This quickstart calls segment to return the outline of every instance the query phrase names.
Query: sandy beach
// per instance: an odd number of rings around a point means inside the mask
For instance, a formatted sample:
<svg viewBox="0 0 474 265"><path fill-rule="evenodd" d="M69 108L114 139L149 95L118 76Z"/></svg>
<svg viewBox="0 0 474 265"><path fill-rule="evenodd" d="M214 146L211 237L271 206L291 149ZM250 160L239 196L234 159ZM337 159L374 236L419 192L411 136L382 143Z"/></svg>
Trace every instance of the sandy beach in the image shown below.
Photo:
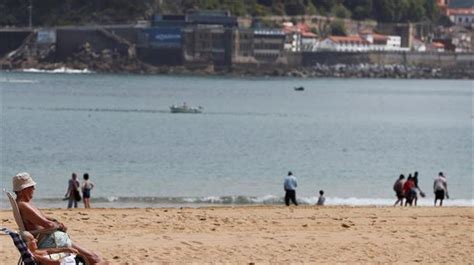
<svg viewBox="0 0 474 265"><path fill-rule="evenodd" d="M56 217L67 225L73 241L101 253L112 264L154 264L173 263L177 264L228 263L232 264L305 263L436 263L467 264L473 262L474 237L474 212L472 207L447 207L443 208L423 207L404 208L382 207L309 207L259 206L235 207L144 209L43 209L46 215ZM19 256L9 236L1 235L0 240L0 264L16 264ZM11 211L1 210L0 215L2 226L17 229Z"/></svg>

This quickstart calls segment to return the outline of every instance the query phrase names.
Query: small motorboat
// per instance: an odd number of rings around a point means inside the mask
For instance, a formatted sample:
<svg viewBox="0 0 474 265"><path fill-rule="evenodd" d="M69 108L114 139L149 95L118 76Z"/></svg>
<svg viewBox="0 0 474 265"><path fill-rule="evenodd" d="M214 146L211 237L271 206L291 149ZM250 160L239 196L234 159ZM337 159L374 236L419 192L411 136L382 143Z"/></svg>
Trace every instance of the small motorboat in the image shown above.
<svg viewBox="0 0 474 265"><path fill-rule="evenodd" d="M303 91L306 89L302 86L298 86L300 87L295 87L294 90L297 91Z"/></svg>
<svg viewBox="0 0 474 265"><path fill-rule="evenodd" d="M203 107L199 106L197 108L193 107L189 107L185 104L181 105L182 106L174 105L170 106L170 112L173 113L202 113L203 109Z"/></svg>

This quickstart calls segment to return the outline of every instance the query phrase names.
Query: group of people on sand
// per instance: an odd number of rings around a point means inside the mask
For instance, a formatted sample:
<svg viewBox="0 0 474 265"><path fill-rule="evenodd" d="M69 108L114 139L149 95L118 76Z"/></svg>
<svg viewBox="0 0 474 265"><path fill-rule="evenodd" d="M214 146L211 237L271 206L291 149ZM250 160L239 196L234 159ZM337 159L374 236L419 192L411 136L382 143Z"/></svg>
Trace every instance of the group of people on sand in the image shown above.
<svg viewBox="0 0 474 265"><path fill-rule="evenodd" d="M298 204L296 198L296 194L297 182L296 177L291 173L293 172L289 171L287 176L285 177L283 186L285 193L284 201L285 201L286 206L290 206L290 200L296 207ZM324 191L320 189L319 194L318 200L316 204L316 205L320 206L324 205L325 202Z"/></svg>
<svg viewBox="0 0 474 265"><path fill-rule="evenodd" d="M66 192L65 197L68 201L68 205L67 208L73 208L71 207L78 208L78 203L82 198L84 205L85 208L90 208L90 204L91 190L95 187L94 183L89 180L89 173L84 173L83 177L83 181L81 184L77 179L76 173L72 173L71 178L68 183L68 187ZM80 192L82 190L82 197Z"/></svg>
<svg viewBox="0 0 474 265"><path fill-rule="evenodd" d="M65 264L72 264L68 254L75 254L87 264L109 264L99 255L73 242L67 233L68 229L66 225L55 219L44 215L32 202L34 194L36 183L29 173L23 172L14 176L12 180L13 184L13 190L16 195L16 202L26 231L20 232L20 236L26 244L29 252L33 257L34 261L38 264L56 264L60 265ZM50 232L36 234L32 231L43 230L46 229Z"/></svg>
<svg viewBox="0 0 474 265"><path fill-rule="evenodd" d="M417 206L418 194L422 197L425 197L425 193L421 190L418 184L418 172L414 172L413 177L410 173L405 181L405 177L402 173L399 177L395 182L393 186L393 190L395 191L397 199L394 204L395 207L398 204L403 207L403 202L405 199L405 206ZM446 176L445 178L443 172L439 172L438 176L434 179L433 191L435 195L434 206L436 206L438 200L440 200L439 206L442 206L445 197L449 199Z"/></svg>

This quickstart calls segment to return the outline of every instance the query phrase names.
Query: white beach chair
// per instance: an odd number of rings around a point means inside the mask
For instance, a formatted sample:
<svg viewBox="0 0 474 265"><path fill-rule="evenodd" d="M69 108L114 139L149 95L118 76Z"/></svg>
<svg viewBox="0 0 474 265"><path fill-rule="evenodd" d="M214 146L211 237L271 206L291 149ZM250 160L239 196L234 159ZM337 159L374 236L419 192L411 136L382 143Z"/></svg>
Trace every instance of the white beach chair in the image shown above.
<svg viewBox="0 0 474 265"><path fill-rule="evenodd" d="M12 209L15 221L18 225L18 229L20 232L25 231L26 231L25 226L23 221L17 204L15 199L13 197L12 193L8 192L5 188L3 191L9 199ZM43 229L39 230L27 231L29 232L36 237L37 237L41 234L49 233L58 229L56 228L50 228L48 229Z"/></svg>

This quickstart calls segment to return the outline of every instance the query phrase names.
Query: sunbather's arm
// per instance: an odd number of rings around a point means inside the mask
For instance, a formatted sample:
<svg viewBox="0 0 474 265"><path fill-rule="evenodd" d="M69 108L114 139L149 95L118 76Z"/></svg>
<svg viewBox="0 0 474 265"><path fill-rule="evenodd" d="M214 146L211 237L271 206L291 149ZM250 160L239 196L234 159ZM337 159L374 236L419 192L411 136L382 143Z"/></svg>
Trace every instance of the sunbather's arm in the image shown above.
<svg viewBox="0 0 474 265"><path fill-rule="evenodd" d="M74 248L70 247L64 247L62 248L54 248L42 249L45 250L48 254L61 253L69 253L78 254L78 250Z"/></svg>
<svg viewBox="0 0 474 265"><path fill-rule="evenodd" d="M54 260L47 256L42 255L34 253L33 252L34 260L35 260L37 264L46 265L60 265L61 262L58 260Z"/></svg>

